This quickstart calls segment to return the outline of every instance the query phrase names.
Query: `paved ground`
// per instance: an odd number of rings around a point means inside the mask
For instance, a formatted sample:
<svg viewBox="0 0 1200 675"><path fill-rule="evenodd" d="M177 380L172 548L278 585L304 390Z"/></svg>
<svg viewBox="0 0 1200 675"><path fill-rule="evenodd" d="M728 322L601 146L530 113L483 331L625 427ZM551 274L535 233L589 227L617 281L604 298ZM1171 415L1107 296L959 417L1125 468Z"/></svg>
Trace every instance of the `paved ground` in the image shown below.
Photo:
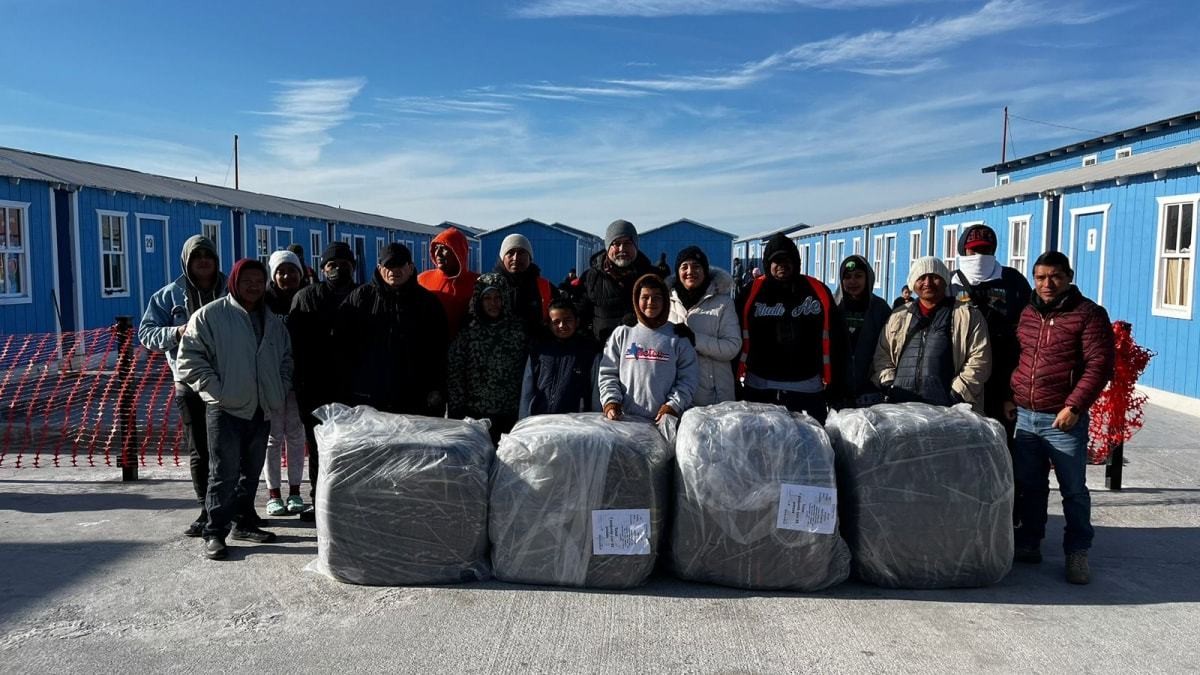
<svg viewBox="0 0 1200 675"><path fill-rule="evenodd" d="M1053 517L1045 564L1018 567L1001 583L988 589L949 591L887 591L852 582L814 595L745 592L660 578L634 592L581 592L492 582L453 587L375 588L343 585L302 570L316 556L314 531L296 520L277 528L281 541L268 546L233 546L230 562L203 561L198 542L177 535L194 514L185 470L145 472L140 483L121 484L110 469L0 470L0 672L239 670L245 672L511 671L556 672L966 672L1196 672L1200 649L1200 419L1155 407L1147 429L1129 445L1124 492L1103 489L1103 467L1091 468L1097 530L1092 585L1080 588L1062 582L1061 518Z"/></svg>

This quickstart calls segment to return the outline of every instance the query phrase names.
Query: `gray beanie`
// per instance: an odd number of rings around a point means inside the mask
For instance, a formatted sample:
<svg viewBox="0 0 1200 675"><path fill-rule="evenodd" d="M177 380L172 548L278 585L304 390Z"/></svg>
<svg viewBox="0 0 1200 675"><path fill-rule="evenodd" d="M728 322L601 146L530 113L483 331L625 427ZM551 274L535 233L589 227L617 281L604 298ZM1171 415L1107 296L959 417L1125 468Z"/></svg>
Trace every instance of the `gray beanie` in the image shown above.
<svg viewBox="0 0 1200 675"><path fill-rule="evenodd" d="M614 221L607 227L604 239L606 248L610 247L615 240L622 237L629 237L633 242L636 248L638 241L638 234L634 225L628 221L623 219L619 219Z"/></svg>
<svg viewBox="0 0 1200 675"><path fill-rule="evenodd" d="M928 274L935 274L941 277L949 288L950 281L950 273L944 262L935 256L927 256L916 259L911 265L907 280L909 288L915 291L916 287L916 281L921 277Z"/></svg>
<svg viewBox="0 0 1200 675"><path fill-rule="evenodd" d="M533 255L532 246L528 238L520 234L510 234L503 239L500 249L500 257L503 258L511 249L522 249L529 253L531 259Z"/></svg>

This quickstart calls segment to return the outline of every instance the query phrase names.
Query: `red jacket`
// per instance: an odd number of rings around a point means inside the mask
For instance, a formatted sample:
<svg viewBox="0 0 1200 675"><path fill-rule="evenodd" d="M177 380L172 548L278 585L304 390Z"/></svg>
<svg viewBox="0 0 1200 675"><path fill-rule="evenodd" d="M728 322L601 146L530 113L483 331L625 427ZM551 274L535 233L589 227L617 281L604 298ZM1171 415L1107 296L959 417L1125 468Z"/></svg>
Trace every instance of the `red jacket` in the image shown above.
<svg viewBox="0 0 1200 675"><path fill-rule="evenodd" d="M432 264L433 260L432 252L435 244L442 244L450 248L458 259L460 272L452 277L435 268L421 273L418 278L418 283L424 288L433 292L442 304L446 314L449 339L453 340L465 320L478 274L467 269L468 259L468 242L465 236L455 228L449 227L432 240L428 254Z"/></svg>
<svg viewBox="0 0 1200 675"><path fill-rule="evenodd" d="M1057 412L1069 406L1085 413L1102 391L1113 374L1114 348L1112 328L1107 313L1102 307L1083 297L1076 287L1072 287L1060 303L1050 308L1036 309L1033 302L1025 308L1020 317L1017 334L1020 350L1019 362L1010 380L1014 401L1018 407L1041 412Z"/></svg>

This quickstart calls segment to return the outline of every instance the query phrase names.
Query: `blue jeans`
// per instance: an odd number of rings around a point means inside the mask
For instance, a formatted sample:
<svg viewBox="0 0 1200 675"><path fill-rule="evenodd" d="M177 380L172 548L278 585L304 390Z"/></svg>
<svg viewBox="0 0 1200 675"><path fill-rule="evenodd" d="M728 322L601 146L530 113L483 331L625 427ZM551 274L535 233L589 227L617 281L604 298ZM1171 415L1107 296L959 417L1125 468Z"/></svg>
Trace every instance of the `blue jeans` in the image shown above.
<svg viewBox="0 0 1200 675"><path fill-rule="evenodd" d="M232 522L253 510L253 502L265 461L266 447L270 426L261 409L257 410L253 418L248 420L234 416L209 403L206 412L207 431L209 446L209 473L207 497L208 522L204 529L204 536L226 536Z"/></svg>
<svg viewBox="0 0 1200 675"><path fill-rule="evenodd" d="M1048 474L1052 463L1060 487L1065 521L1063 548L1067 554L1091 548L1094 532L1090 520L1090 494L1086 485L1088 430L1088 417L1086 413L1080 415L1075 426L1064 432L1051 426L1058 413L1044 413L1018 408L1013 454L1018 513L1021 525L1016 531L1016 546L1030 549L1039 545L1045 534L1049 493Z"/></svg>

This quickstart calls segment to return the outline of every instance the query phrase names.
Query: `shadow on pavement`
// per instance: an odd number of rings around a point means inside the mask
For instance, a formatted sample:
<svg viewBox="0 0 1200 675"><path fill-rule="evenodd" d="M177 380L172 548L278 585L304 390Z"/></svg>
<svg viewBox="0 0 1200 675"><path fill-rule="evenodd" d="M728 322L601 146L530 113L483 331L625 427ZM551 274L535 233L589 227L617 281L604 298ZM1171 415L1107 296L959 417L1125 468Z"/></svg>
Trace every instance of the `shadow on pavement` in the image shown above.
<svg viewBox="0 0 1200 675"><path fill-rule="evenodd" d="M112 510L152 510L191 509L197 505L195 498L168 498L152 497L139 493L102 490L93 492L52 493L12 492L0 492L0 509L41 514L76 512L96 512Z"/></svg>
<svg viewBox="0 0 1200 675"><path fill-rule="evenodd" d="M46 604L44 599L106 569L115 569L123 559L139 556L148 546L139 542L106 540L102 541L80 541L67 543L7 542L0 548L0 616L0 625L20 623L20 610L29 605Z"/></svg>

